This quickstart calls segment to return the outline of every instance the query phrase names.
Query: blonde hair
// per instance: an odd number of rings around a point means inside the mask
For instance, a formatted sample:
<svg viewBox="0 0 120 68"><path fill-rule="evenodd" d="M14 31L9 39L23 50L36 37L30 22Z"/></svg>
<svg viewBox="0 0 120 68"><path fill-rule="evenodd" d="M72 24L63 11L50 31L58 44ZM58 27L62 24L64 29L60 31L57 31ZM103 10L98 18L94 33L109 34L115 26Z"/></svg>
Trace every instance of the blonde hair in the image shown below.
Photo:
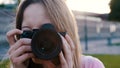
<svg viewBox="0 0 120 68"><path fill-rule="evenodd" d="M67 33L72 39L74 43L75 47L75 52L73 56L75 57L73 57L74 63L74 68L78 68L80 66L77 66L81 64L79 64L79 60L81 52L80 46L80 42L78 34L78 31L77 24L74 17L72 13L69 9L65 3L65 0L43 0L45 4L45 5L47 8L49 14L51 18L51 19L55 25L59 32L60 31L66 31Z"/></svg>
<svg viewBox="0 0 120 68"><path fill-rule="evenodd" d="M77 24L73 15L71 11L66 4L66 2L65 2L66 0L30 0L34 2L34 3L38 3L43 4L44 7L45 5L46 10L47 10L52 22L53 22L53 23L58 31L62 32L66 31L67 33L71 38L72 39L75 46L75 47L74 51L75 50L73 54L74 54L73 57L73 59L74 63L73 68L80 68L80 62L78 61L82 61L80 59L81 54L80 39L79 41L78 31ZM21 29L21 26L20 25L22 22L20 24L19 20L19 18L17 22L16 20L16 28ZM18 17L17 17L18 19L20 14L21 15L19 11L18 10L18 15L17 13Z"/></svg>

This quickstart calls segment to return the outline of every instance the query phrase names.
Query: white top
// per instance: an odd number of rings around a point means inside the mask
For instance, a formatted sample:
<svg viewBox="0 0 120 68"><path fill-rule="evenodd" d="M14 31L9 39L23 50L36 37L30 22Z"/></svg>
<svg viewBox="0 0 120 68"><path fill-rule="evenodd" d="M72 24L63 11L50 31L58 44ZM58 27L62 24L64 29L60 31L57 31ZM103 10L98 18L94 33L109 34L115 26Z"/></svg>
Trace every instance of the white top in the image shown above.
<svg viewBox="0 0 120 68"><path fill-rule="evenodd" d="M94 57L90 56L82 56L82 57L81 61L82 59L81 64L81 68L105 68L103 63L98 59Z"/></svg>

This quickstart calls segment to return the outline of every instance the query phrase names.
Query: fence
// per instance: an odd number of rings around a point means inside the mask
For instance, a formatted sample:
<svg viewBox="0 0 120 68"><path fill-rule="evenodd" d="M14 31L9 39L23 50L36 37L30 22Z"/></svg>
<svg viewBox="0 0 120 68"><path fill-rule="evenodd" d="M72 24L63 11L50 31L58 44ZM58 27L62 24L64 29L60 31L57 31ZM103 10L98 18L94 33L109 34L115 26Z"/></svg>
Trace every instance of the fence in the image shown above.
<svg viewBox="0 0 120 68"><path fill-rule="evenodd" d="M109 42L107 42L109 46L110 45L112 44L112 39L120 38L120 26L119 22L113 22L102 20L99 18L84 16L78 16L76 17L77 19L78 28L79 30L80 40L85 41L85 49L88 50L88 41L91 40L96 40L105 39Z"/></svg>

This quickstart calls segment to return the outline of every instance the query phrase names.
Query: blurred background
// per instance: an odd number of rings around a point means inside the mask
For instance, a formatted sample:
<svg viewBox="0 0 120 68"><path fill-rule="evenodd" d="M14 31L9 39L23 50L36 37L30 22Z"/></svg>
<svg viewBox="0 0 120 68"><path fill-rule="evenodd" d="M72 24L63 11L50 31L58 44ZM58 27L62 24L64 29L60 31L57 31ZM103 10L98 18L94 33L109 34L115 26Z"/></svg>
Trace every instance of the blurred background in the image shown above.
<svg viewBox="0 0 120 68"><path fill-rule="evenodd" d="M80 38L80 40L82 48L83 54L87 55L91 55L96 57L100 59L104 64L106 68L120 68L119 61L120 63L120 0L67 0L67 5L68 5L71 10L72 8L73 13L75 16L78 26ZM20 0L0 0L0 62L2 59L3 58L7 57L5 56L8 50L9 46L6 39L6 32L7 32L13 28L14 26L15 17L17 5L19 4ZM6 66L7 65L1 62L0 63L0 68L5 68ZM7 63L6 61L5 63Z"/></svg>

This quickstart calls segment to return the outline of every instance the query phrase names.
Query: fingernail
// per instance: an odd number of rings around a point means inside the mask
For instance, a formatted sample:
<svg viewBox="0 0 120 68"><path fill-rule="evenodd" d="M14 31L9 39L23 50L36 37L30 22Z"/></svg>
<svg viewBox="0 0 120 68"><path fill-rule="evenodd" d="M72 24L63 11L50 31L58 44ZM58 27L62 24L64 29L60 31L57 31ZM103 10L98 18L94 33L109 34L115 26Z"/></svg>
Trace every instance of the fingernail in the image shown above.
<svg viewBox="0 0 120 68"><path fill-rule="evenodd" d="M60 34L64 37L65 37L67 32L60 32Z"/></svg>

